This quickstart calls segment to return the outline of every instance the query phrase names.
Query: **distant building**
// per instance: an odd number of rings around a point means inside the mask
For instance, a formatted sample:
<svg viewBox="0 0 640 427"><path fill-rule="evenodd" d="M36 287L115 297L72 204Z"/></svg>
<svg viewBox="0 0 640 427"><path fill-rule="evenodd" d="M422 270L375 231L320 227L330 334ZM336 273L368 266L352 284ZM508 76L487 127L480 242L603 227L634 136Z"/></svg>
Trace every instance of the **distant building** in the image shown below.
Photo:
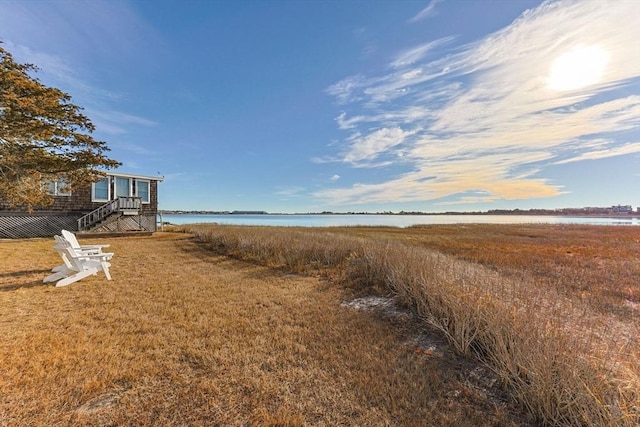
<svg viewBox="0 0 640 427"><path fill-rule="evenodd" d="M633 213L633 209L631 205L618 205L616 206L612 206L611 209L613 213L620 214L629 214Z"/></svg>

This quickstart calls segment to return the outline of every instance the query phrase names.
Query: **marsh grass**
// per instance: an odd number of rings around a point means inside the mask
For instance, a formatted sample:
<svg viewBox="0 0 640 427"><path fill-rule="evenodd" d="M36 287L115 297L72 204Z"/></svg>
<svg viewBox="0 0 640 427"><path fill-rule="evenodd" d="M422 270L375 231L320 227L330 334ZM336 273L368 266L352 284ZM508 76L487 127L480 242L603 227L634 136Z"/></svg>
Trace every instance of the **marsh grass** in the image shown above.
<svg viewBox="0 0 640 427"><path fill-rule="evenodd" d="M409 316L387 319L375 311L357 310L342 305L359 289L346 289L329 280L329 269L347 259L356 266L359 259L351 238L337 234L320 237L304 251L299 247L310 241L305 232L286 237L289 230L227 230L201 245L188 234L160 233L150 237L91 239L80 243L109 243L114 256L111 270L113 281L95 275L61 289L41 283L51 267L60 263L51 238L0 242L0 426L111 425L134 426L211 425L237 426L366 425L505 426L522 425L526 419L513 415L506 406L469 385L469 376L477 366L448 351L444 343L436 355L427 355L415 337L426 332ZM256 262L237 261L209 250L228 248ZM290 266L287 271L260 266L257 262L273 266ZM305 276L291 272L296 269L314 274ZM325 272L316 278L311 266Z"/></svg>
<svg viewBox="0 0 640 427"><path fill-rule="evenodd" d="M637 339L639 330L637 310L639 259L637 255L640 237L637 227L611 227L477 226L439 229L435 227L408 229L356 228L313 230L254 227L198 226L189 228L202 242L221 253L292 271L309 273L312 269L361 290L394 295L397 300L413 310L426 324L442 332L460 354L477 358L493 370L514 399L542 423L552 425L634 426L640 424L640 346Z"/></svg>

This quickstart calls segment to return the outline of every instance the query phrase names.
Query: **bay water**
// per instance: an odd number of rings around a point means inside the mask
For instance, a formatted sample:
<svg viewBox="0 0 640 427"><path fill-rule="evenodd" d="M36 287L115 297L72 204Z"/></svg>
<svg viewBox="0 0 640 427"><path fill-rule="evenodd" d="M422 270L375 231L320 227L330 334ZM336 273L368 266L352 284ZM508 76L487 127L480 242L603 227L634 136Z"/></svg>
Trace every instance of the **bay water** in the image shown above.
<svg viewBox="0 0 640 427"><path fill-rule="evenodd" d="M290 226L317 227L344 226L384 226L407 227L415 225L442 224L559 224L624 225L640 225L640 216L586 217L534 215L398 215L376 214L229 214L164 214L158 217L158 221L178 225L201 223L212 223L228 225Z"/></svg>

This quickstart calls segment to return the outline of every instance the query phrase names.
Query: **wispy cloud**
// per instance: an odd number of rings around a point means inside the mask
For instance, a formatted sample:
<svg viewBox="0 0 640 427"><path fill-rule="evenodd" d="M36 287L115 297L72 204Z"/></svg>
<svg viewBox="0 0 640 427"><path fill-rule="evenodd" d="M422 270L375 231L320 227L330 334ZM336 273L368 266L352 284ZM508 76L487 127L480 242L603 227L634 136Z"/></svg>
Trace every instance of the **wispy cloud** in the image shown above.
<svg viewBox="0 0 640 427"><path fill-rule="evenodd" d="M326 89L327 93L336 97L339 104L344 104L362 99L363 98L354 98L353 94L360 88L368 86L368 84L362 76L356 75L344 79L332 85Z"/></svg>
<svg viewBox="0 0 640 427"><path fill-rule="evenodd" d="M455 39L455 37L449 36L433 41L432 41L410 49L401 53L390 65L395 68L405 67L424 59L427 54L439 46L449 43Z"/></svg>
<svg viewBox="0 0 640 427"><path fill-rule="evenodd" d="M54 2L31 2L11 1L3 2L0 32L0 37L16 44L30 47L37 54L36 50L46 51L52 55L67 57L83 58L87 61L109 59L116 61L130 61L140 57L149 58L149 47L161 43L161 39L157 34L136 12L127 1L94 0L86 2L62 0Z"/></svg>
<svg viewBox="0 0 640 427"><path fill-rule="evenodd" d="M161 45L160 38L135 12L127 2L98 0L89 2L64 1L50 2L3 2L0 20L0 38L18 62L29 62L39 67L37 77L47 85L58 87L72 96L74 103L84 106L87 114L96 125L98 131L113 135L126 134L126 128L132 126L154 126L153 121L121 111L114 105L126 96L120 89L106 86L100 79L103 70L116 68L118 64L129 64L136 61L149 61L150 47ZM100 64L108 64L103 68Z"/></svg>
<svg viewBox="0 0 640 427"><path fill-rule="evenodd" d="M363 162L369 162L376 159L382 154L403 143L413 132L405 131L397 127L392 128L385 128L379 129L367 135L362 135L358 133L353 134L348 140L350 145L343 158L344 162L356 164Z"/></svg>
<svg viewBox="0 0 640 427"><path fill-rule="evenodd" d="M68 92L88 98L111 99L116 99L120 97L120 94L97 87L88 83L81 75L79 69L80 67L71 60L66 58L62 55L56 55L32 48L22 44L17 44L10 40L3 40L5 47L15 58L19 62L30 63L34 65L39 69L35 76L46 84L58 87Z"/></svg>
<svg viewBox="0 0 640 427"><path fill-rule="evenodd" d="M633 154L640 155L640 142L635 142L633 143L628 143L621 146L615 146L608 148L586 152L585 152L573 157L555 162L554 164L563 164L586 160L594 160L622 155Z"/></svg>
<svg viewBox="0 0 640 427"><path fill-rule="evenodd" d="M333 188L315 192L316 196L331 204L360 204L395 201L420 201L446 198L447 203L547 197L563 194L562 184L544 178L542 172L546 166L633 153L638 147L637 143L622 142L618 136L640 126L640 95L637 88L640 75L640 25L628 16L640 16L640 2L574 1L546 2L524 13L510 25L475 42L432 58L427 53L449 41L446 37L404 51L391 61L389 73L371 77L362 75L345 79L328 89L345 108L336 120L338 127L351 133L340 146L341 154L334 159L361 167L374 167L391 162L403 165L405 172L375 184L362 183L346 188ZM551 82L551 70L555 60L566 53L593 46L591 51L606 52L606 65L596 81L588 81L581 87L558 87ZM579 74L597 65L588 63L564 71ZM401 147L403 156L394 158ZM374 163L372 159L388 161Z"/></svg>
<svg viewBox="0 0 640 427"><path fill-rule="evenodd" d="M438 3L444 0L432 0L428 5L409 20L410 23L412 23L420 21L436 14L435 8Z"/></svg>
<svg viewBox="0 0 640 427"><path fill-rule="evenodd" d="M387 126L392 126L396 127L402 125L407 125L418 122L422 122L428 118L433 117L433 112L424 106L416 105L402 110L385 112L375 115L361 115L348 118L345 112L341 113L336 119L340 130L355 129L358 125L366 123L383 123Z"/></svg>
<svg viewBox="0 0 640 427"><path fill-rule="evenodd" d="M137 126L152 127L157 125L157 122L141 117L134 115L106 109L90 109L86 112L90 116L98 131L111 135L121 135L127 133L127 128L131 125Z"/></svg>

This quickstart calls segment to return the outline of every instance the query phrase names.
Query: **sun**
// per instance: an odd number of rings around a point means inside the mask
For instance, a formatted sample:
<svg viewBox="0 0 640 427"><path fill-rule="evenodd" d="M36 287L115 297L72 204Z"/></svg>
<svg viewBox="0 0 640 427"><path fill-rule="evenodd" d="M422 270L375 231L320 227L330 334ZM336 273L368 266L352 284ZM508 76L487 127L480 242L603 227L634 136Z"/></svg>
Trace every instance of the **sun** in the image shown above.
<svg viewBox="0 0 640 427"><path fill-rule="evenodd" d="M599 46L595 45L583 46L575 48L561 55L554 60L551 66L548 81L548 86L552 89L560 91L566 91L579 89L591 85L600 81L603 75L609 59L609 55L606 50Z"/></svg>

